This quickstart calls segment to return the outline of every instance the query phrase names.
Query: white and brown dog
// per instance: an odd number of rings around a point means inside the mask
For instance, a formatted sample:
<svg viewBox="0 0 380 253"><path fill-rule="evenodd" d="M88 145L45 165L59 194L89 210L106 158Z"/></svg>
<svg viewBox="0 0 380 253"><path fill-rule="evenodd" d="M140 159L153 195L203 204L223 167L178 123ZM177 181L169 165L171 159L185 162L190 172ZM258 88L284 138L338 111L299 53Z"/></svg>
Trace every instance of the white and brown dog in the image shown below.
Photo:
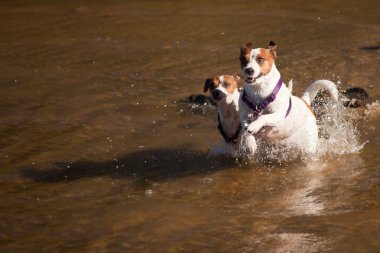
<svg viewBox="0 0 380 253"><path fill-rule="evenodd" d="M240 96L239 85L240 78L236 75L222 75L218 76L215 76L206 80L204 86L204 92L210 91L211 97L217 106L218 116L218 129L225 143L225 148L214 148L211 153L216 154L222 153L236 156L239 148L240 142L241 128L239 110L239 100Z"/></svg>
<svg viewBox="0 0 380 253"><path fill-rule="evenodd" d="M301 98L292 95L290 90L284 85L280 73L275 65L276 53L276 46L272 40L267 48L253 48L251 42L241 48L240 55L241 68L244 78L244 88L239 101L240 117L240 121L245 131L243 142L249 155L253 155L256 151L257 147L256 138L271 144L281 143L293 148L297 148L301 152L313 155L316 152L318 144L318 129L315 116L310 106L318 91L323 88L328 90L334 100L338 102L338 90L333 82L326 80L318 80L311 84L306 90Z"/></svg>

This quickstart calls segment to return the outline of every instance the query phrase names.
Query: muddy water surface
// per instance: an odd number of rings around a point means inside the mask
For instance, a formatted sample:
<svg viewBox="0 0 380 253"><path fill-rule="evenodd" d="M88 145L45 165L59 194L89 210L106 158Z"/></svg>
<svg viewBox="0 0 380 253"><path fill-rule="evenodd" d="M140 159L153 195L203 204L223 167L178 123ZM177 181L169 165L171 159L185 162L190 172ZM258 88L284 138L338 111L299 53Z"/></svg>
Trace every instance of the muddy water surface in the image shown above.
<svg viewBox="0 0 380 253"><path fill-rule="evenodd" d="M277 41L279 57L277 65L285 80L294 79L295 94L300 94L312 80L324 78L337 82L342 89L352 86L360 86L370 91L371 103L380 98L379 68L380 60L380 4L376 1L350 1L336 0L323 3L307 3L300 1L233 1L106 1L33 1L22 0L0 2L0 252L351 252L380 252L380 198L379 137L380 117L376 103L367 109L343 110L355 128L348 137L329 143L325 156L318 161L302 161L262 164L237 161L223 157L209 157L208 148L221 142L216 127L216 112L214 107L192 105L182 101L191 94L202 92L204 80L211 75L239 73L239 47L250 40L258 47L266 46L269 40ZM355 149L358 145L368 141L362 150ZM330 138L335 139L334 131L330 131Z"/></svg>

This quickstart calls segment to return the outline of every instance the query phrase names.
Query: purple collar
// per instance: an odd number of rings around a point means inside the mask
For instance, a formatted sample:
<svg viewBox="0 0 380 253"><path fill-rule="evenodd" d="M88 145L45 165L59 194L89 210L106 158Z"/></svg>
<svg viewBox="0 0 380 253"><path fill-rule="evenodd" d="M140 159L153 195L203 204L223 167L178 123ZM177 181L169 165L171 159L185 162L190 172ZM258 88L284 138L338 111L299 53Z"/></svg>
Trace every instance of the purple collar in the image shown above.
<svg viewBox="0 0 380 253"><path fill-rule="evenodd" d="M242 97L242 99L253 112L253 117L256 118L261 115L261 114L268 105L275 100L278 93L281 88L283 82L281 76L271 94L260 103L258 104L251 100L246 93L245 89L244 89ZM287 117L290 112L292 105L291 97L289 101L289 106L286 113L285 117Z"/></svg>

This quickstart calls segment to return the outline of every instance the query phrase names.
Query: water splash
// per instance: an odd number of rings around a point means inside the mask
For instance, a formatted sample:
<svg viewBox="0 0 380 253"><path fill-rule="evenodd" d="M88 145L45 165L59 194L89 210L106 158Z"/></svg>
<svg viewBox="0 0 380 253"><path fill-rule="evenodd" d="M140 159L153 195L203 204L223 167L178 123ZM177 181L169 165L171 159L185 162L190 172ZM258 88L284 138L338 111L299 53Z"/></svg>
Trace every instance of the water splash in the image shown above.
<svg viewBox="0 0 380 253"><path fill-rule="evenodd" d="M251 162L259 164L280 164L284 165L285 163L292 162L299 160L303 160L307 157L305 153L302 153L302 148L297 147L292 142L285 140L280 142L276 142L276 144L270 144L260 139L256 139L257 147L256 152L254 156L247 155L247 150L243 142L240 148L240 155Z"/></svg>
<svg viewBox="0 0 380 253"><path fill-rule="evenodd" d="M318 118L317 125L318 123L320 139L318 149L317 157L321 157L325 156L330 157L336 157L336 155L342 155L356 153L364 147L365 143L360 143L360 132L358 131L357 122L355 122L355 117L352 117L353 111L344 107L329 100L322 105L315 107L315 111Z"/></svg>
<svg viewBox="0 0 380 253"><path fill-rule="evenodd" d="M255 163L285 163L299 160L304 161L316 160L324 158L334 158L338 155L357 153L364 147L365 143L360 143L360 132L358 131L357 124L352 116L353 111L333 102L331 99L324 98L323 101L316 101L313 108L317 117L317 123L319 130L319 141L317 151L315 154L311 154L305 151L305 147L299 147L289 141L285 140L275 145L268 144L258 139L256 140L258 148L253 158L248 156L249 160ZM242 156L247 158L247 147L243 146L243 141L240 149L240 153Z"/></svg>
<svg viewBox="0 0 380 253"><path fill-rule="evenodd" d="M364 113L367 119L368 118L372 118L377 117L380 112L380 103L377 99L376 101L366 105L366 109L365 109Z"/></svg>

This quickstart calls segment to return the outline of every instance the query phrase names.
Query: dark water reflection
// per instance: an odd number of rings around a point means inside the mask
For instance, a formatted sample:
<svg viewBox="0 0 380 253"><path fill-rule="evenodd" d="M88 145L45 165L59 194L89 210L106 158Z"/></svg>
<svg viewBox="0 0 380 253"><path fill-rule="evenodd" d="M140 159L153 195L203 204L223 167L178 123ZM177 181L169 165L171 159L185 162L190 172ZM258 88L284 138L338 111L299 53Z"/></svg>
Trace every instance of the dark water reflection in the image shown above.
<svg viewBox="0 0 380 253"><path fill-rule="evenodd" d="M341 156L329 155L319 161L270 164L247 163L226 158L209 156L208 149L219 142L215 111L212 106L198 106L183 102L190 94L202 92L204 80L215 73L239 73L238 51L241 44L251 41L259 47L274 39L279 47L278 66L285 80L293 78L297 95L313 80L327 78L339 83L341 87L359 86L368 90L372 103L380 97L379 78L380 4L374 0L361 2L336 0L323 3L306 3L299 1L236 1L232 2L164 1L73 1L20 1L0 2L0 252L321 252L376 252L380 250L380 202L379 139L377 129L380 125L379 108L376 104L368 110L358 109L349 112L360 130L360 143L369 141L360 152Z"/></svg>

